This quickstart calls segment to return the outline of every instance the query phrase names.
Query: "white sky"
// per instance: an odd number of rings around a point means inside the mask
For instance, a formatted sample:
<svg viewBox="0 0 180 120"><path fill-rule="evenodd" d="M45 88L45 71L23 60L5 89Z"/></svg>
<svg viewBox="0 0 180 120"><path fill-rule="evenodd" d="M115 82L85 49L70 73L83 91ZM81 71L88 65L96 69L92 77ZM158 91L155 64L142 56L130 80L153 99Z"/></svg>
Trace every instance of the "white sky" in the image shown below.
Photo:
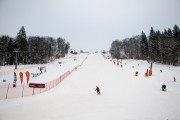
<svg viewBox="0 0 180 120"><path fill-rule="evenodd" d="M16 36L21 26L25 26L26 32L28 36L38 35L41 36L51 36L55 38L62 37L71 43L71 48L78 50L92 51L99 50L109 50L112 41L116 39L122 40L122 39L136 35L141 34L142 30L148 35L150 30L151 25L155 30L163 31L164 29L171 28L176 24L180 27L180 0L0 0L0 35L8 35L12 37Z"/></svg>

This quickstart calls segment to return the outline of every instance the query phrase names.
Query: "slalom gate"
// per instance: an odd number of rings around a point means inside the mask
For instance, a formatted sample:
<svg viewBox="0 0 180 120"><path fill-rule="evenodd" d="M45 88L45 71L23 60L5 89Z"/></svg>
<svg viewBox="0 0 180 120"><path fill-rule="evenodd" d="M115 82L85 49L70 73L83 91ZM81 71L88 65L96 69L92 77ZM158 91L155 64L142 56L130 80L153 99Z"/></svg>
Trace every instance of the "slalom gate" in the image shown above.
<svg viewBox="0 0 180 120"><path fill-rule="evenodd" d="M43 87L30 87L26 84L20 85L16 85L18 86L14 87L13 84L10 84L0 85L0 100L4 99L17 98L21 97L30 96L45 92L50 90L55 87L60 83L74 71L79 67L81 67L87 58L87 56L82 62L80 65L78 65L71 70L67 71L54 80L44 83L41 83L45 86Z"/></svg>

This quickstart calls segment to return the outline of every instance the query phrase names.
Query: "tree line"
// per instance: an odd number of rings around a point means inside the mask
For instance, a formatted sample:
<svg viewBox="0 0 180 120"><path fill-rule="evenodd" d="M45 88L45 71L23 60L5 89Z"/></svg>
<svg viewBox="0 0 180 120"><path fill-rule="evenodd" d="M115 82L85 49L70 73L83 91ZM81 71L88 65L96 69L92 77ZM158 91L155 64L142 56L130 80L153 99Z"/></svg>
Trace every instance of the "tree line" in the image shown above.
<svg viewBox="0 0 180 120"><path fill-rule="evenodd" d="M13 65L17 63L18 64L40 64L49 62L57 58L64 57L66 53L67 54L70 47L70 43L65 41L66 40L60 37L59 37L56 39L52 37L48 37L32 36L27 37L26 32L24 26L22 26L17 34L18 35L14 38L7 36L9 35L4 35L0 36L0 65Z"/></svg>
<svg viewBox="0 0 180 120"><path fill-rule="evenodd" d="M150 30L149 36L145 36L147 35L142 31L141 35L137 35L130 38L127 38L120 41L121 40L116 40L111 43L111 47L109 51L112 57L118 59L128 58L129 59L140 59L149 61L154 62L156 62L164 64L175 65L175 66L180 65L180 30L178 26L176 25L175 24L172 30L170 28L166 29L163 30L165 31L160 32L159 30L155 31L152 26Z"/></svg>

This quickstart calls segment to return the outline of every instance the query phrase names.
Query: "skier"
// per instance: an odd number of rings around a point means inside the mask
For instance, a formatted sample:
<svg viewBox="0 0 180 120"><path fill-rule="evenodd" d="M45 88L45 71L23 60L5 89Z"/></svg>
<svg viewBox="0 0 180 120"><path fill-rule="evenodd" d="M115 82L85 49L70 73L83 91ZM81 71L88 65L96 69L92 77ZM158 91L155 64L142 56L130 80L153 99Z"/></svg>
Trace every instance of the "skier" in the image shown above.
<svg viewBox="0 0 180 120"><path fill-rule="evenodd" d="M95 91L97 91L97 94L100 95L101 94L100 91L99 87L97 85Z"/></svg>
<svg viewBox="0 0 180 120"><path fill-rule="evenodd" d="M174 82L176 82L176 78L174 76Z"/></svg>
<svg viewBox="0 0 180 120"><path fill-rule="evenodd" d="M162 91L166 91L166 85L164 85L166 84L162 85Z"/></svg>
<svg viewBox="0 0 180 120"><path fill-rule="evenodd" d="M135 74L135 76L138 76L138 71L136 71Z"/></svg>
<svg viewBox="0 0 180 120"><path fill-rule="evenodd" d="M13 81L13 87L16 87L16 83L17 82Z"/></svg>
<svg viewBox="0 0 180 120"><path fill-rule="evenodd" d="M15 71L14 74L14 81L17 82L17 76Z"/></svg>

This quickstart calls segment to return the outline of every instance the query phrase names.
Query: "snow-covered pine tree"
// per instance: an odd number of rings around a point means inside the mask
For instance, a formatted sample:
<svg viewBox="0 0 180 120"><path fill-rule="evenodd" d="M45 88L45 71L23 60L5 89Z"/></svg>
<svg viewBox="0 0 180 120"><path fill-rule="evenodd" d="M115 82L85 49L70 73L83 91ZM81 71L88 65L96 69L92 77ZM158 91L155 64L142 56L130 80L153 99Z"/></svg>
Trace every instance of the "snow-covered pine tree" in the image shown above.
<svg viewBox="0 0 180 120"><path fill-rule="evenodd" d="M19 63L26 64L27 62L26 56L27 58L27 53L24 53L28 51L28 43L26 35L26 32L24 26L22 26L19 31L16 37L15 42L15 49L19 51L18 57L19 55L18 60L18 65Z"/></svg>
<svg viewBox="0 0 180 120"><path fill-rule="evenodd" d="M68 41L65 45L65 54L67 54L70 47L70 43Z"/></svg>
<svg viewBox="0 0 180 120"><path fill-rule="evenodd" d="M2 35L0 38L0 64L4 66L7 62L6 63L6 59L8 54L7 52L8 42L10 38L10 37L6 35Z"/></svg>
<svg viewBox="0 0 180 120"><path fill-rule="evenodd" d="M173 33L174 43L175 43L173 51L174 53L174 59L175 65L180 64L180 30L178 26L176 24L173 29Z"/></svg>
<svg viewBox="0 0 180 120"><path fill-rule="evenodd" d="M58 47L58 52L60 53L58 53L60 57L64 57L65 55L65 39L64 39L60 37L57 39Z"/></svg>
<svg viewBox="0 0 180 120"><path fill-rule="evenodd" d="M9 55L7 56L9 56L8 59L8 63L9 65L13 65L14 64L14 60L15 54L13 53L14 49L13 42L13 38L10 38L8 42L7 51Z"/></svg>
<svg viewBox="0 0 180 120"><path fill-rule="evenodd" d="M159 49L158 44L157 35L152 26L151 28L149 38L149 56L152 61L157 61L157 58L159 57L157 57Z"/></svg>
<svg viewBox="0 0 180 120"><path fill-rule="evenodd" d="M148 51L149 51L148 47L148 43L147 38L144 32L142 31L140 43L141 54L141 58L144 60L146 60L148 56Z"/></svg>

